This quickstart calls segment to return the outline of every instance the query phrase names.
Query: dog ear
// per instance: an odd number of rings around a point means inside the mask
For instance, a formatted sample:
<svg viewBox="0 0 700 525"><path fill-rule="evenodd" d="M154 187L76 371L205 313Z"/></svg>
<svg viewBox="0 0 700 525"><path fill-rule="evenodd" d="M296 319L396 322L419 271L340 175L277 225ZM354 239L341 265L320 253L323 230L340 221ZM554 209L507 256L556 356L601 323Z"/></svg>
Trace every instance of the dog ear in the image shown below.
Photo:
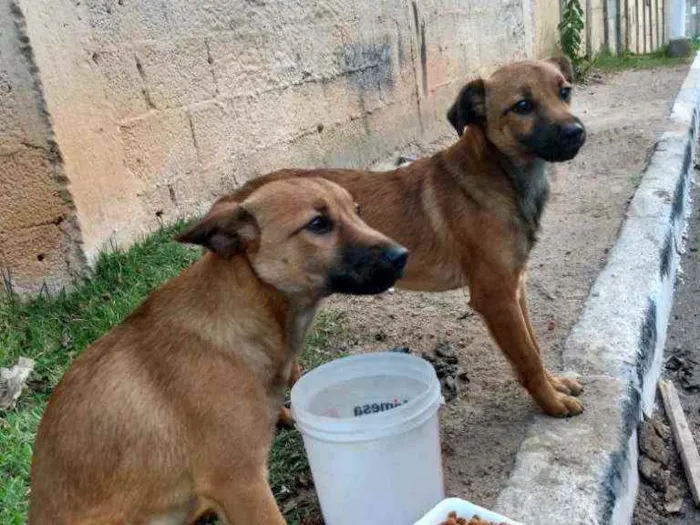
<svg viewBox="0 0 700 525"><path fill-rule="evenodd" d="M455 102L450 109L447 114L448 119L461 138L465 128L469 125L483 125L486 119L485 102L485 88L484 81L480 78L472 81L462 88Z"/></svg>
<svg viewBox="0 0 700 525"><path fill-rule="evenodd" d="M207 215L200 221L186 231L176 236L174 240L184 243L198 244L217 254L223 258L227 259L238 253L253 251L257 248L260 232L258 224L253 214L244 207L232 202L215 204Z"/></svg>
<svg viewBox="0 0 700 525"><path fill-rule="evenodd" d="M551 63L555 65L561 72L565 78L569 83L573 83L574 79L574 73L572 63L570 59L563 55L548 58L546 61Z"/></svg>

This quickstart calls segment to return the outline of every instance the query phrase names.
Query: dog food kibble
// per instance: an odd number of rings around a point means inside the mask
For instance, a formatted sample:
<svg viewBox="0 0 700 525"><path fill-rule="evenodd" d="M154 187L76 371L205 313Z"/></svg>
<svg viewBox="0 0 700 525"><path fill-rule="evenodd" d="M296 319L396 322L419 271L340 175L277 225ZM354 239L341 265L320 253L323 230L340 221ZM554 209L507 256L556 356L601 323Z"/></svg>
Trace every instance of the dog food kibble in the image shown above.
<svg viewBox="0 0 700 525"><path fill-rule="evenodd" d="M477 515L468 520L466 518L458 517L456 511L452 511L448 513L447 520L443 521L438 525L498 525L494 523L482 520ZM506 524L499 524L504 525Z"/></svg>

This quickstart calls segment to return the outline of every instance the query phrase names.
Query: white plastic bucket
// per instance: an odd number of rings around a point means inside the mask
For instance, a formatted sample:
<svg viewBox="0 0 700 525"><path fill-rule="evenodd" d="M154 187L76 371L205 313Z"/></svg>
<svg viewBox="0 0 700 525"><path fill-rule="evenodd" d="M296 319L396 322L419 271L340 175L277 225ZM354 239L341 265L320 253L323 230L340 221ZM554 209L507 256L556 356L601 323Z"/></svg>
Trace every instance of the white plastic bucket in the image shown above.
<svg viewBox="0 0 700 525"><path fill-rule="evenodd" d="M444 498L444 487L439 430L438 409L442 401L439 382L432 366L421 358L404 354L387 352L361 355L343 358L321 366L305 375L294 386L291 393L292 413L301 432L326 525L386 525L390 523L412 524Z"/></svg>

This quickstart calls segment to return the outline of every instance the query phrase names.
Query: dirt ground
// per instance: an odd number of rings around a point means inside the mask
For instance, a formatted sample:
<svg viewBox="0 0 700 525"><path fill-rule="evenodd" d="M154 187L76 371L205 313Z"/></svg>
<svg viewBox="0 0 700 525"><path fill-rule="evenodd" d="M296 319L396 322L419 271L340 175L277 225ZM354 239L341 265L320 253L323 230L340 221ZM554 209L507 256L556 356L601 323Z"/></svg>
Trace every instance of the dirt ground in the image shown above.
<svg viewBox="0 0 700 525"><path fill-rule="evenodd" d="M692 191L694 199L686 250L681 263L682 272L678 280L665 352L666 363L664 373L665 377L673 381L679 393L680 399L696 444L700 444L700 346L698 342L700 335L700 206L697 186ZM672 439L666 439L660 444L666 451L669 463L646 461L652 475L645 474L640 462L641 479L633 525L688 525L700 523L700 510L693 503L680 460ZM657 395L657 411L653 418L669 424ZM696 167L696 180L698 172Z"/></svg>
<svg viewBox="0 0 700 525"><path fill-rule="evenodd" d="M540 240L534 251L530 267L530 299L533 320L548 366L557 370L563 341L581 311L591 285L605 262L608 250L615 241L625 210L637 184L648 154L658 134L665 129L665 120L687 71L684 66L650 71L632 71L595 77L576 91L574 106L588 129L588 142L575 160L557 167L552 176L552 195L544 220ZM375 297L336 297L326 307L347 311L349 330L346 340L350 352L361 352L406 346L414 353L432 353L438 344L449 345L457 351L459 367L467 379L458 379L459 395L443 409L442 422L444 461L448 494L463 497L486 507L491 506L513 467L514 458L529 422L538 409L514 379L507 362L492 342L481 320L469 309L467 292L460 290L444 293L394 292ZM452 136L441 143L407 149L404 153L422 156L438 150L457 138Z"/></svg>

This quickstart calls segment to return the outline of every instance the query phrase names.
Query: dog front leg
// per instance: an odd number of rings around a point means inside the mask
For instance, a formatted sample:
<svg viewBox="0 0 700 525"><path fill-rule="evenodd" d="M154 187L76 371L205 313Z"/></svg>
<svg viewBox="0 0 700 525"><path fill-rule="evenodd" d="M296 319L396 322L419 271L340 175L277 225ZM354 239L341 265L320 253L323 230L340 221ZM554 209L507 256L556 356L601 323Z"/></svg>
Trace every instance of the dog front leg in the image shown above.
<svg viewBox="0 0 700 525"><path fill-rule="evenodd" d="M508 276L500 275L493 271L493 267L484 266L485 270L474 272L470 278L471 306L484 317L491 334L512 364L521 383L544 411L549 415L563 417L580 414L583 410L581 403L573 397L555 390L542 363L538 350L530 336L518 297L519 276Z"/></svg>
<svg viewBox="0 0 700 525"><path fill-rule="evenodd" d="M284 426L289 427L293 427L294 421L290 409L286 407L282 407L279 414L278 419L278 424ZM294 385L299 379L301 377L302 371L301 367L296 358L293 363L288 383L289 388L293 387Z"/></svg>
<svg viewBox="0 0 700 525"><path fill-rule="evenodd" d="M265 479L261 479L254 482L241 478L234 481L229 485L223 485L217 488L216 492L213 496L218 516L226 525L251 525L255 524L278 525L287 525L277 505L269 485Z"/></svg>
<svg viewBox="0 0 700 525"><path fill-rule="evenodd" d="M300 378L302 374L302 370L301 366L296 358L292 365L290 376L288 382L288 386L289 388L293 387Z"/></svg>
<svg viewBox="0 0 700 525"><path fill-rule="evenodd" d="M294 420L290 409L286 407L282 407L279 412L277 424L281 426L293 428L294 424Z"/></svg>
<svg viewBox="0 0 700 525"><path fill-rule="evenodd" d="M527 297L526 277L523 272L520 282L519 290L518 294L521 311L532 343L541 356L541 351L531 322ZM547 375L554 388L559 392L566 394L577 396L581 394L583 390L582 385L574 379L570 378L557 376L545 369Z"/></svg>

